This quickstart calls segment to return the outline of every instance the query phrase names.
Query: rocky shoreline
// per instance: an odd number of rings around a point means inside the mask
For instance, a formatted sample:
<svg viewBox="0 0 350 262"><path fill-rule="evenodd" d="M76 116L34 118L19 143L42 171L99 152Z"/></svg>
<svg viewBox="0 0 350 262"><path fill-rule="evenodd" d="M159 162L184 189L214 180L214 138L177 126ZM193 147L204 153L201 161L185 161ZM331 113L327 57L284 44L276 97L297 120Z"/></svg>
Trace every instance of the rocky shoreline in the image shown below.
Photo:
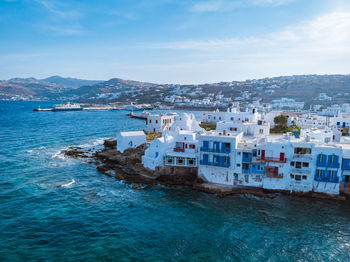
<svg viewBox="0 0 350 262"><path fill-rule="evenodd" d="M135 148L126 150L123 154L116 150L116 139L108 139L104 141L104 148L100 150L96 150L93 148L70 147L60 152L65 156L80 159L87 163L96 165L96 169L100 172L106 175L132 184L132 188L136 189L141 188L145 185L188 186L195 190L218 195L219 197L223 197L236 194L243 195L251 195L266 198L274 198L281 194L316 198L340 200L347 200L346 196L334 196L323 194L282 191L273 191L260 188L239 186L232 186L207 183L197 176L197 168L169 167L159 167L154 171L143 167L141 159L145 149L145 144Z"/></svg>

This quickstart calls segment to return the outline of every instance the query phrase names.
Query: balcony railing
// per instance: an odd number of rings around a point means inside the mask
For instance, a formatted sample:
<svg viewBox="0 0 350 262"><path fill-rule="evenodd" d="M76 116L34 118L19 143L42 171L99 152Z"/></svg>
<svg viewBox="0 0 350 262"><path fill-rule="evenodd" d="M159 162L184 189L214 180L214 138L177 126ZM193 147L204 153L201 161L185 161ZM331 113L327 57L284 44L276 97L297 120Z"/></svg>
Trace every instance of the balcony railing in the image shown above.
<svg viewBox="0 0 350 262"><path fill-rule="evenodd" d="M332 178L328 177L320 177L316 175L315 175L314 179L315 181L324 182L335 183L339 183L339 178L337 177Z"/></svg>
<svg viewBox="0 0 350 262"><path fill-rule="evenodd" d="M185 151L184 148L174 148L174 152L184 152Z"/></svg>
<svg viewBox="0 0 350 262"><path fill-rule="evenodd" d="M219 167L223 167L227 168L230 167L230 163L214 162L208 162L201 160L200 163L200 165L215 166Z"/></svg>
<svg viewBox="0 0 350 262"><path fill-rule="evenodd" d="M284 159L279 158L269 157L258 157L257 160L259 161L274 162L282 163L286 163L287 159L288 158L282 158Z"/></svg>
<svg viewBox="0 0 350 262"><path fill-rule="evenodd" d="M252 159L249 155L249 157L244 157L243 155L242 162L251 163Z"/></svg>
<svg viewBox="0 0 350 262"><path fill-rule="evenodd" d="M228 154L230 153L230 149L210 148L202 147L201 146L200 151L205 152L210 152L221 153Z"/></svg>
<svg viewBox="0 0 350 262"><path fill-rule="evenodd" d="M340 167L340 164L339 163L335 163L323 162L317 161L316 164L317 166L322 167L338 168Z"/></svg>

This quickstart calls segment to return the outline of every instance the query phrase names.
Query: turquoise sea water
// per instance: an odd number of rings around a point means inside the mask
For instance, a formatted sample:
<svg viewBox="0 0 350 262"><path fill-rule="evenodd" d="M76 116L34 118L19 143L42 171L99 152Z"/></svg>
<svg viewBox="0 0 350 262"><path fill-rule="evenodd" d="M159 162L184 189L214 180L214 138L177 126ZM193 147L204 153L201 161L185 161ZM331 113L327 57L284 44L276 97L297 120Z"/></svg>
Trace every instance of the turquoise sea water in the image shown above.
<svg viewBox="0 0 350 262"><path fill-rule="evenodd" d="M85 164L77 160L64 159L56 153L67 146L86 144L98 144L103 138L115 136L116 132L125 129L142 129L144 121L128 119L123 111L59 112L32 112L33 108L39 105L35 102L0 102L0 261L70 261L74 260L91 261L105 260L112 261L350 261L350 206L349 202L328 201L280 196L274 199L263 199L246 196L237 196L221 199L216 196L193 191L185 187L147 187L141 190L133 190L130 185L98 173L93 165ZM56 188L60 184L69 183L73 178L77 182L69 188ZM50 107L51 103L41 103L42 107Z"/></svg>

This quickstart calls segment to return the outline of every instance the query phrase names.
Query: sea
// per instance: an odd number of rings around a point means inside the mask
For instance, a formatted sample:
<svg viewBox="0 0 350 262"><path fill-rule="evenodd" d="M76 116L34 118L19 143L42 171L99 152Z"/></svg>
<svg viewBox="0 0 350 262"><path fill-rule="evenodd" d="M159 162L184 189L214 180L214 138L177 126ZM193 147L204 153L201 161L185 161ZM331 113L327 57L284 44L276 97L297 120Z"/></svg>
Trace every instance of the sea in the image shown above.
<svg viewBox="0 0 350 262"><path fill-rule="evenodd" d="M144 121L128 118L125 111L38 112L31 111L36 107L52 107L52 102L14 102L2 101L0 105L0 261L343 261L350 261L350 202L283 196L278 196L272 199L261 198L248 195L239 195L222 198L218 196L195 191L188 187L145 186L140 189L133 189L131 185L99 173L94 165L78 160L64 157L59 151L70 146L100 147L105 138L115 137L119 130L140 130L146 125Z"/></svg>

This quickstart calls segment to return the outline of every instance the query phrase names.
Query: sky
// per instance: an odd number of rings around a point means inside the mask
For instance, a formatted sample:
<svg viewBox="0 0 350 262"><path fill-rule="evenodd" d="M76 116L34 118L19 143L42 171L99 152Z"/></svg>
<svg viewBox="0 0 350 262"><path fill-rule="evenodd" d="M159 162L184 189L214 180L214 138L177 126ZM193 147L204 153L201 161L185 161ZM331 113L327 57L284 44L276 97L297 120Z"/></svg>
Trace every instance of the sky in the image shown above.
<svg viewBox="0 0 350 262"><path fill-rule="evenodd" d="M0 79L7 79L15 77L28 77L43 78L53 75L86 79L106 80L116 77L126 79L162 83L193 84L252 79L285 75L310 74L348 74L350 67L350 0L171 0L69 0L0 0Z"/></svg>

